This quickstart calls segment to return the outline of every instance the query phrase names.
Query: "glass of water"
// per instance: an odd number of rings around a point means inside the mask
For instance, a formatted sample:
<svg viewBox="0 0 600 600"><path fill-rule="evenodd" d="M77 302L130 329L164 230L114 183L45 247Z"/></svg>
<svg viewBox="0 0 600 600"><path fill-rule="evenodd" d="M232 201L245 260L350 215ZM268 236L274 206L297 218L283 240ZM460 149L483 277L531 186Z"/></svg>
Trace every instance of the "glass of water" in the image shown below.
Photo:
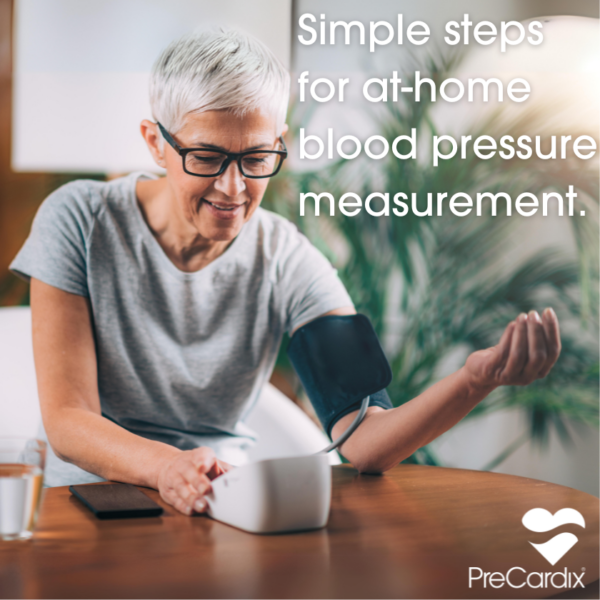
<svg viewBox="0 0 600 600"><path fill-rule="evenodd" d="M8 437L0 436L0 540L22 540L31 538L37 521L42 493L44 468L46 455L46 443L42 440L20 437Z"/></svg>

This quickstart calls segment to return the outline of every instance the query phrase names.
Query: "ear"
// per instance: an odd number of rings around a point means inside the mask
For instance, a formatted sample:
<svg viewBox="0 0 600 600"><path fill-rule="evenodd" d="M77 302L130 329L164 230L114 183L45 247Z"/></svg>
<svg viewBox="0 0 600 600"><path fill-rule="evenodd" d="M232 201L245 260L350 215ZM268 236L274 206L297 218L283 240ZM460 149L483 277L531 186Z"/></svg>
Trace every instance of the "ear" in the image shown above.
<svg viewBox="0 0 600 600"><path fill-rule="evenodd" d="M280 135L281 136L283 137L287 132L289 129L288 124L284 124L281 132Z"/></svg>
<svg viewBox="0 0 600 600"><path fill-rule="evenodd" d="M157 124L145 119L140 123L140 130L153 158L157 165L163 168L166 168L166 162L163 154L164 146L164 141L163 144L163 148L161 151L161 138Z"/></svg>

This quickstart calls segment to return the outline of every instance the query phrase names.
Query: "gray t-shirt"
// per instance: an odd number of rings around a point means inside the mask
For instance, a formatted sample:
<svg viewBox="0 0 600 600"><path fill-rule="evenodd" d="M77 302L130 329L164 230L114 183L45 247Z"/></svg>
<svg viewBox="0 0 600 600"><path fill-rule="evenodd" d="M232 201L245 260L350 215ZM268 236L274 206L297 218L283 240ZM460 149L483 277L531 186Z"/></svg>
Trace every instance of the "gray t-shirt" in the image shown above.
<svg viewBox="0 0 600 600"><path fill-rule="evenodd" d="M35 218L30 235L9 268L26 279L33 277L62 290L89 298L93 315L98 367L98 385L102 415L135 434L188 450L201 445L213 447L218 457L233 464L242 464L256 435L244 424L272 371L284 333L326 312L353 303L333 267L290 221L259 207L224 253L200 271L182 272L170 261L148 227L138 205L135 190L137 179L154 175L137 172L109 182L79 180L60 187L43 202ZM49 454L45 480L49 486L102 480Z"/></svg>

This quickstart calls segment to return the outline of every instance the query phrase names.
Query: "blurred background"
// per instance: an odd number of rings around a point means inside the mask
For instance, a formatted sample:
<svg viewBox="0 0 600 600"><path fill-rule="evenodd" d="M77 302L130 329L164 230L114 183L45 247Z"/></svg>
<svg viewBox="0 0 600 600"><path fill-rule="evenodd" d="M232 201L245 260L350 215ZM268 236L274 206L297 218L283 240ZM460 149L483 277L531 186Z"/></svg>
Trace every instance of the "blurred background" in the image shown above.
<svg viewBox="0 0 600 600"><path fill-rule="evenodd" d="M238 26L264 40L292 71L292 103L289 114L291 155L284 171L271 181L263 205L294 221L337 268L359 311L371 316L393 366L394 380L388 391L397 406L462 365L469 352L496 344L502 329L517 313L553 305L562 323L563 352L551 376L528 387L500 388L451 430L411 457L408 462L503 472L555 482L599 496L598 379L598 160L447 160L435 170L427 161L298 161L297 134L300 127L325 138L327 128L365 138L376 133L392 139L411 130L451 135L589 135L598 140L600 105L599 5L596 0L379 0L371 4L355 0L229 0L224 6L205 0L0 0L0 307L28 304L28 286L8 272L8 265L28 235L33 217L42 200L58 186L76 178L110 179L138 169L156 171L138 130L141 119L150 117L146 86L152 62L168 42L195 27ZM372 216L299 218L298 198L301 191L331 191L336 199L347 190L365 197L370 191L415 193L508 191L514 199L521 192L565 191L573 184L586 211L585 217L484 215L480 217L376 218ZM363 101L359 90L343 104L297 102L297 75L307 70L315 77L350 77L354 83L373 77L389 77L394 69L408 82L416 70L438 82L448 77L523 77L532 83L532 97L524 104L411 102L409 97L379 107ZM297 43L297 20L303 13L325 14L328 20L394 21L401 12L406 23L421 19L431 27L433 41L418 48L393 44L371 53L361 45L307 46ZM467 12L473 22L543 19L545 40L532 54L524 44L501 54L495 46L452 49L440 42L445 22L461 19ZM282 351L272 382L311 413ZM22 434L34 434L23 419Z"/></svg>

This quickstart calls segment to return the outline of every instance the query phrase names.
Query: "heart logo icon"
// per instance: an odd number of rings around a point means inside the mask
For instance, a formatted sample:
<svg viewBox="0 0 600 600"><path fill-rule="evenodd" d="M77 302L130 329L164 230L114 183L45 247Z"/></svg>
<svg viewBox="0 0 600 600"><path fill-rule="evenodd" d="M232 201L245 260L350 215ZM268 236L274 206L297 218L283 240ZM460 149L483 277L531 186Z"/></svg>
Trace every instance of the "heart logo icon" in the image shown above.
<svg viewBox="0 0 600 600"><path fill-rule="evenodd" d="M577 510L570 508L565 508L557 511L554 515L545 509L540 508L536 508L527 512L522 519L522 523L528 530L536 532L545 532L550 531L564 524L575 524L585 528L585 521L582 515ZM574 534L564 532L555 536L543 544L538 544L530 543L548 562L554 566L579 540Z"/></svg>

